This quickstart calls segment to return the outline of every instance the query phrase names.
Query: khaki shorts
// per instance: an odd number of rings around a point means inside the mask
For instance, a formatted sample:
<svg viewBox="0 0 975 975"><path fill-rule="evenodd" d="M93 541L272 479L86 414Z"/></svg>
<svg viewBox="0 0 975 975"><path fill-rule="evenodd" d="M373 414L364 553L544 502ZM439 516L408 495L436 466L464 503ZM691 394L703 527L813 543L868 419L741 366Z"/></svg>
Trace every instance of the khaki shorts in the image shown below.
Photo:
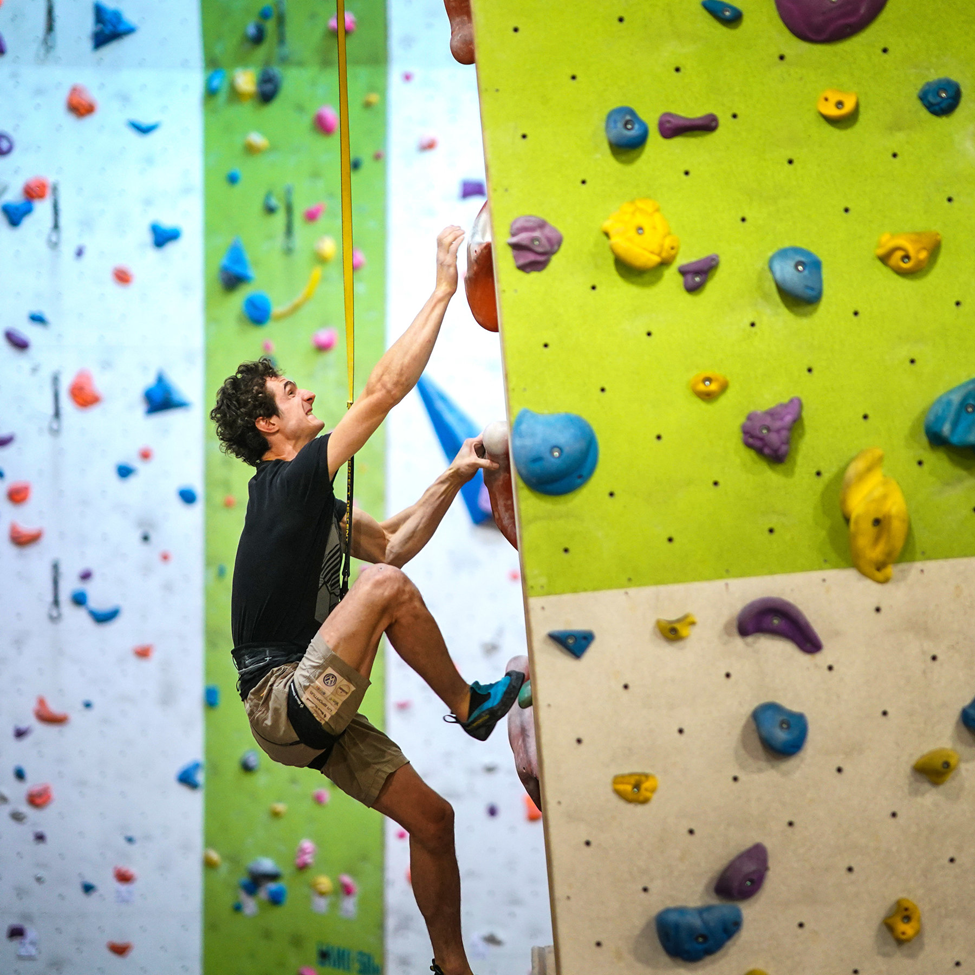
<svg viewBox="0 0 975 975"><path fill-rule="evenodd" d="M322 751L299 741L288 717L288 692L293 681L302 701L328 733L340 736L322 770L337 787L370 808L374 804L388 776L409 762L399 747L357 711L371 682L334 654L317 633L301 661L280 666L270 671L250 693L244 704L254 739L274 761L288 766L307 767Z"/></svg>

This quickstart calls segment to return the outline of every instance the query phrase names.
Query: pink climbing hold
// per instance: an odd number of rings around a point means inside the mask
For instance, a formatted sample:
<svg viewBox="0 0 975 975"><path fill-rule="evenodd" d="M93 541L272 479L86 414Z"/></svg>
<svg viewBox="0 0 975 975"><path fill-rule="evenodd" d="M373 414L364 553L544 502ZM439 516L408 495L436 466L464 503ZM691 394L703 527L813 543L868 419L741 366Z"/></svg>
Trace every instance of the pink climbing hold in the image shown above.
<svg viewBox="0 0 975 975"><path fill-rule="evenodd" d="M295 859L295 865L296 869L301 870L305 869L313 864L315 855L317 850L316 845L309 839L302 839L298 844Z"/></svg>
<svg viewBox="0 0 975 975"><path fill-rule="evenodd" d="M346 34L351 34L356 30L357 24L355 16L350 12L346 10L344 19L345 23L345 30ZM338 28L337 15L333 15L329 20L328 27L331 32L337 34Z"/></svg>
<svg viewBox="0 0 975 975"><path fill-rule="evenodd" d="M308 222L315 222L321 217L325 210L325 203L319 202L307 208L304 212L304 219Z"/></svg>
<svg viewBox="0 0 975 975"><path fill-rule="evenodd" d="M419 151L429 151L435 149L438 144L437 138L433 136L424 136L419 140L418 147Z"/></svg>
<svg viewBox="0 0 975 975"><path fill-rule="evenodd" d="M366 264L366 260L361 250L357 249L353 249L352 256L352 266L354 271L361 269Z"/></svg>
<svg viewBox="0 0 975 975"><path fill-rule="evenodd" d="M339 119L337 114L333 107L329 105L324 105L318 109L315 115L314 120L316 126L324 135L330 135L334 133L338 127Z"/></svg>
<svg viewBox="0 0 975 975"><path fill-rule="evenodd" d="M266 353L270 354L274 352L275 347L273 341L269 340L264 340L262 343L262 350Z"/></svg>
<svg viewBox="0 0 975 975"><path fill-rule="evenodd" d="M414 77L413 72L407 71L402 73L402 80L407 83L412 81Z"/></svg>
<svg viewBox="0 0 975 975"><path fill-rule="evenodd" d="M338 880L342 890L342 893L346 896L352 896L358 893L358 889L356 884L349 874L340 874Z"/></svg>
<svg viewBox="0 0 975 975"><path fill-rule="evenodd" d="M318 789L313 792L312 797L317 804L323 806L329 802L330 798L330 792L326 789Z"/></svg>
<svg viewBox="0 0 975 975"><path fill-rule="evenodd" d="M321 351L329 351L334 348L337 342L337 331L333 328L324 328L316 331L312 336L312 343L315 348Z"/></svg>
<svg viewBox="0 0 975 975"><path fill-rule="evenodd" d="M309 966L302 966L299 970L298 975L318 975L317 970Z"/></svg>

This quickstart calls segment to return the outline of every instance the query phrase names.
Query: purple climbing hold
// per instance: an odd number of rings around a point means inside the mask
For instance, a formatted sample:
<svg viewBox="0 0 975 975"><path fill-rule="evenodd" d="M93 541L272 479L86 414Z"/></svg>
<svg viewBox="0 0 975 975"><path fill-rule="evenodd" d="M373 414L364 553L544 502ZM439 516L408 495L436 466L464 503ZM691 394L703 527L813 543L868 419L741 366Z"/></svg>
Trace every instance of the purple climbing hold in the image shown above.
<svg viewBox="0 0 975 975"><path fill-rule="evenodd" d="M742 426L742 437L744 444L770 459L780 463L785 461L789 453L791 430L802 414L802 402L800 398L794 397L785 403L781 403L766 410L750 412Z"/></svg>
<svg viewBox="0 0 975 975"><path fill-rule="evenodd" d="M91 569L86 568L82 570L79 574L79 578L84 581L90 580L93 574Z"/></svg>
<svg viewBox="0 0 975 975"><path fill-rule="evenodd" d="M17 330L9 327L5 332L5 337L10 344L14 347L25 351L30 345L30 341L24 334Z"/></svg>
<svg viewBox="0 0 975 975"><path fill-rule="evenodd" d="M0 56L6 54L6 46L2 34L0 34Z"/></svg>
<svg viewBox="0 0 975 975"><path fill-rule="evenodd" d="M14 441L16 435L12 434L9 434L0 436L0 447L5 447Z"/></svg>
<svg viewBox="0 0 975 975"><path fill-rule="evenodd" d="M14 149L14 143L10 135L6 132L0 131L0 157L8 155Z"/></svg>
<svg viewBox="0 0 975 975"><path fill-rule="evenodd" d="M658 131L663 138L668 139L690 132L696 131L713 132L718 128L719 122L718 118L715 114L711 113L698 117L691 118L667 112L660 116L658 122Z"/></svg>
<svg viewBox="0 0 975 975"><path fill-rule="evenodd" d="M786 27L796 36L803 40L815 43L822 43L840 40L852 36L867 27L884 9L887 0L776 0L777 11Z"/></svg>
<svg viewBox="0 0 975 975"><path fill-rule="evenodd" d="M486 190L484 182L480 180L462 180L461 187L461 199L466 199L470 197L482 197L486 196Z"/></svg>
<svg viewBox="0 0 975 975"><path fill-rule="evenodd" d="M14 725L14 737L19 740L30 734L32 727L30 726L24 726Z"/></svg>
<svg viewBox="0 0 975 975"><path fill-rule="evenodd" d="M552 255L558 251L563 239L562 234L554 227L541 217L528 215L516 218L511 224L510 230L511 235L507 241L512 250L516 267L524 272L541 271L548 266Z"/></svg>
<svg viewBox="0 0 975 975"><path fill-rule="evenodd" d="M683 275L684 288L689 293L695 292L704 287L708 280L710 271L719 265L719 258L717 254L713 254L701 259L678 266L678 272Z"/></svg>
<svg viewBox="0 0 975 975"><path fill-rule="evenodd" d="M737 619L737 628L740 635L744 637L758 633L779 635L791 640L802 652L815 653L823 649L822 641L803 613L795 604L778 597L765 597L748 603L739 613Z"/></svg>
<svg viewBox="0 0 975 975"><path fill-rule="evenodd" d="M715 884L714 891L718 896L737 901L745 900L754 896L761 888L769 866L767 848L761 843L757 843L737 856L727 864Z"/></svg>

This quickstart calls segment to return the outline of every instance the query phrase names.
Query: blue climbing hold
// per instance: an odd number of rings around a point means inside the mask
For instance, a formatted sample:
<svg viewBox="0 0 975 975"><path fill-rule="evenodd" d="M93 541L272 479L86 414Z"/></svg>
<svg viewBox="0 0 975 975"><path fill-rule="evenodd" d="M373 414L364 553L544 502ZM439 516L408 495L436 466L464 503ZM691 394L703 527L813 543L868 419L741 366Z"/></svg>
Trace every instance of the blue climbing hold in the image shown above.
<svg viewBox="0 0 975 975"><path fill-rule="evenodd" d="M820 300L823 292L822 261L810 251L799 247L787 247L776 251L769 260L769 268L778 287L784 292L801 301L812 304Z"/></svg>
<svg viewBox="0 0 975 975"><path fill-rule="evenodd" d="M239 237L235 237L225 254L219 266L219 273L222 284L226 290L232 290L242 283L253 281L254 276L252 268L241 240Z"/></svg>
<svg viewBox="0 0 975 975"><path fill-rule="evenodd" d="M258 885L252 880L248 878L244 878L239 883L239 889L245 894L252 897L256 895L258 890Z"/></svg>
<svg viewBox="0 0 975 975"><path fill-rule="evenodd" d="M31 322L43 325L49 325L49 321L42 312L31 312L28 317Z"/></svg>
<svg viewBox="0 0 975 975"><path fill-rule="evenodd" d="M19 781L26 781L26 772L23 767L18 765L14 767L14 774L15 778Z"/></svg>
<svg viewBox="0 0 975 975"><path fill-rule="evenodd" d="M118 475L121 479L126 479L136 472L136 468L124 463L117 464L116 470Z"/></svg>
<svg viewBox="0 0 975 975"><path fill-rule="evenodd" d="M222 564L218 564L217 569L217 578L225 578L227 572L226 565Z"/></svg>
<svg viewBox="0 0 975 975"><path fill-rule="evenodd" d="M162 248L168 243L178 240L181 236L181 229L177 227L167 227L156 222L150 224L150 228L153 238L153 243L156 248Z"/></svg>
<svg viewBox="0 0 975 975"><path fill-rule="evenodd" d="M0 208L4 214L10 226L15 228L20 226L25 217L31 213L34 209L32 201L29 198L17 203L11 202L4 203Z"/></svg>
<svg viewBox="0 0 975 975"><path fill-rule="evenodd" d="M85 895L89 895L96 891L97 889L96 885L90 882L82 881L81 883L81 887Z"/></svg>
<svg viewBox="0 0 975 975"><path fill-rule="evenodd" d="M351 160L351 170L359 170L362 165L362 157L353 157Z"/></svg>
<svg viewBox="0 0 975 975"><path fill-rule="evenodd" d="M763 745L776 753L788 756L796 755L804 746L808 730L808 723L804 714L789 710L774 702L767 702L756 707L752 714L758 735Z"/></svg>
<svg viewBox="0 0 975 975"><path fill-rule="evenodd" d="M150 414L176 408L186 407L190 405L166 376L161 369L157 374L156 382L144 391L144 395L147 405L146 413Z"/></svg>
<svg viewBox="0 0 975 975"><path fill-rule="evenodd" d="M251 861L246 867L249 880L257 886L278 880L282 877L282 872L273 859L265 856L260 856Z"/></svg>
<svg viewBox="0 0 975 975"><path fill-rule="evenodd" d="M547 635L577 658L581 658L593 641L595 636L592 630L559 630L549 631Z"/></svg>
<svg viewBox="0 0 975 975"><path fill-rule="evenodd" d="M243 303L243 312L250 321L257 325L264 325L270 320L272 309L271 298L265 293L257 290L246 297Z"/></svg>
<svg viewBox="0 0 975 975"><path fill-rule="evenodd" d="M266 889L267 899L272 905L279 906L285 903L287 895L287 889L283 883L278 882L270 884Z"/></svg>
<svg viewBox="0 0 975 975"><path fill-rule="evenodd" d="M201 761L192 761L179 770L177 774L177 781L182 784L192 789L199 789L201 786L201 775L203 767Z"/></svg>
<svg viewBox="0 0 975 975"><path fill-rule="evenodd" d="M743 918L741 909L736 904L721 904L695 908L687 907L668 908L658 913L655 920L659 940L667 954L688 962L696 962L719 951L741 929Z"/></svg>
<svg viewBox="0 0 975 975"><path fill-rule="evenodd" d="M272 214L277 212L280 207L280 203L275 198L272 191L269 190L265 195L262 206L266 213Z"/></svg>
<svg viewBox="0 0 975 975"><path fill-rule="evenodd" d="M961 710L961 719L964 726L975 734L975 699L968 705Z"/></svg>
<svg viewBox="0 0 975 975"><path fill-rule="evenodd" d="M178 495L183 502L188 505L194 504L197 500L197 493L192 487L183 487L178 490Z"/></svg>
<svg viewBox="0 0 975 975"><path fill-rule="evenodd" d="M266 29L264 25L257 20L248 24L245 28L245 35L250 43L257 45L264 42L266 35Z"/></svg>
<svg viewBox="0 0 975 975"><path fill-rule="evenodd" d="M955 111L961 101L961 87L959 83L949 78L939 78L925 84L918 93L919 98L926 109L935 116L946 116Z"/></svg>
<svg viewBox="0 0 975 975"><path fill-rule="evenodd" d="M627 106L620 106L612 110L607 114L605 122L605 130L606 136L611 146L621 149L635 149L644 145L648 137L649 128L646 122L639 116L635 110Z"/></svg>
<svg viewBox="0 0 975 975"><path fill-rule="evenodd" d="M217 94L220 90L226 78L226 71L222 68L216 68L209 73L206 79L205 86L206 91L210 96Z"/></svg>
<svg viewBox="0 0 975 975"><path fill-rule="evenodd" d="M718 20L724 23L734 23L742 19L743 14L741 10L735 6L718 0L702 0L702 7L709 13Z"/></svg>
<svg viewBox="0 0 975 975"><path fill-rule="evenodd" d="M240 182L241 176L240 170L235 168L229 171L226 175L227 182L231 185L236 185Z"/></svg>
<svg viewBox="0 0 975 975"><path fill-rule="evenodd" d="M255 749L249 749L242 754L240 761L240 765L243 771L248 772L255 772L259 765L259 757Z"/></svg>
<svg viewBox="0 0 975 975"><path fill-rule="evenodd" d="M512 431L511 446L514 462L519 475L528 487L546 495L562 495L575 490L587 482L595 469L598 459L598 442L592 427L582 417L572 413L540 414L523 408L516 417Z"/></svg>
<svg viewBox="0 0 975 975"><path fill-rule="evenodd" d="M105 610L96 610L88 605L88 612L91 617L96 623L101 624L110 622L117 618L121 611L120 607L115 607Z"/></svg>
<svg viewBox="0 0 975 975"><path fill-rule="evenodd" d="M86 606L87 602L87 594L85 590L79 588L72 591L70 595L70 598L73 604L80 607Z"/></svg>
<svg viewBox="0 0 975 975"><path fill-rule="evenodd" d="M121 11L117 9L112 9L99 2L95 2L94 9L95 25L93 35L93 49L96 50L113 41L135 32L136 26L127 21Z"/></svg>
<svg viewBox="0 0 975 975"><path fill-rule="evenodd" d="M933 404L927 414L924 427L927 438L933 446L969 447L975 449L975 379L972 379L942 394Z"/></svg>
<svg viewBox="0 0 975 975"><path fill-rule="evenodd" d="M220 697L220 688L216 685L207 685L205 688L205 692L204 697L207 707L214 708L219 705Z"/></svg>
<svg viewBox="0 0 975 975"><path fill-rule="evenodd" d="M421 375L416 387L420 395L439 441L448 460L453 460L466 439L478 436L479 430L470 419L440 388L424 375ZM480 524L491 519L491 511L485 511L478 502L483 483L483 474L479 469L477 474L461 488L462 499L474 524Z"/></svg>
<svg viewBox="0 0 975 975"><path fill-rule="evenodd" d="M129 119L127 124L135 131L140 134L145 135L150 134L160 127L161 122L151 123L144 123Z"/></svg>
<svg viewBox="0 0 975 975"><path fill-rule="evenodd" d="M259 16L266 21L270 20L273 16L274 10L270 4L263 5L259 12Z"/></svg>

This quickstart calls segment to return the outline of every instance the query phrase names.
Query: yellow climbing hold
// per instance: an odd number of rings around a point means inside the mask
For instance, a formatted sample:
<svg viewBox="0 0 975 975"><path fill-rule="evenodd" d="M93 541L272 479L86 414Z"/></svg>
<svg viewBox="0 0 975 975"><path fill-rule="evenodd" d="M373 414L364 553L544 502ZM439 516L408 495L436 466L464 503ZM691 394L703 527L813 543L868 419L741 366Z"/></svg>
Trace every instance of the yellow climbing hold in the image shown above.
<svg viewBox="0 0 975 975"><path fill-rule="evenodd" d="M856 111L858 103L858 95L853 92L846 92L834 89L828 89L822 93L818 100L817 107L821 115L825 118L832 121L839 120L849 117Z"/></svg>
<svg viewBox="0 0 975 975"><path fill-rule="evenodd" d="M322 273L321 268L316 266L312 271L307 284L301 293L290 303L286 306L274 309L272 312L272 319L277 320L288 316L304 305L314 294L321 279Z"/></svg>
<svg viewBox="0 0 975 975"><path fill-rule="evenodd" d="M913 273L926 267L931 255L941 242L941 235L937 231L924 232L902 233L894 235L886 233L881 236L875 251L877 257L893 270L901 274Z"/></svg>
<svg viewBox="0 0 975 975"><path fill-rule="evenodd" d="M746 975L767 975L767 973L762 970L756 969L752 969L747 972Z"/></svg>
<svg viewBox="0 0 975 975"><path fill-rule="evenodd" d="M917 760L913 766L914 770L926 776L931 783L935 785L944 784L957 768L960 760L959 754L950 748L939 748L927 753Z"/></svg>
<svg viewBox="0 0 975 975"><path fill-rule="evenodd" d="M690 386L692 392L702 400L709 400L716 399L728 388L729 380L724 375L714 372L704 372L696 375L691 379Z"/></svg>
<svg viewBox="0 0 975 975"><path fill-rule="evenodd" d="M233 87L239 98L243 101L249 100L256 94L257 88L256 73L251 69L239 69L234 72L232 81Z"/></svg>
<svg viewBox="0 0 975 975"><path fill-rule="evenodd" d="M280 818L286 814L287 810L287 805L282 802L275 802L270 807L270 812L273 817Z"/></svg>
<svg viewBox="0 0 975 975"><path fill-rule="evenodd" d="M257 154L262 152L269 148L270 144L268 139L260 133L255 131L248 134L244 141L245 146L248 151L253 154Z"/></svg>
<svg viewBox="0 0 975 975"><path fill-rule="evenodd" d="M329 236L321 236L315 244L315 253L320 260L327 263L334 259L337 253L337 244L333 237Z"/></svg>
<svg viewBox="0 0 975 975"><path fill-rule="evenodd" d="M914 939L920 931L921 925L921 917L919 909L912 901L906 898L901 898L897 902L894 912L883 920L894 939L900 943L905 943Z"/></svg>
<svg viewBox="0 0 975 975"><path fill-rule="evenodd" d="M608 235L612 252L622 262L639 270L649 270L662 263L672 263L677 256L680 245L679 239L670 233L669 224L660 211L659 204L654 200L643 198L625 203L602 224L601 230Z"/></svg>
<svg viewBox="0 0 975 975"><path fill-rule="evenodd" d="M877 582L886 583L892 576L892 563L896 561L906 540L909 524L909 518L905 499L897 483L882 473L883 453L879 448L868 448L857 455L847 468L843 480L840 499L842 513L849 521L849 535L852 560L858 571Z"/></svg>
<svg viewBox="0 0 975 975"><path fill-rule="evenodd" d="M330 896L334 891L334 887L330 878L326 875L317 875L312 880L310 884L315 893L321 896Z"/></svg>
<svg viewBox="0 0 975 975"><path fill-rule="evenodd" d="M657 619L656 624L661 634L667 639L671 641L675 641L685 639L690 635L690 627L696 624L696 619L692 614L688 613L677 619L670 620L666 619Z"/></svg>
<svg viewBox="0 0 975 975"><path fill-rule="evenodd" d="M650 802L658 786L658 781L656 777L650 774L642 773L633 773L614 776L612 786L617 795L629 802L643 804Z"/></svg>
<svg viewBox="0 0 975 975"><path fill-rule="evenodd" d="M378 93L373 92L366 95L363 101L364 107L373 107L380 101L380 97Z"/></svg>
<svg viewBox="0 0 975 975"><path fill-rule="evenodd" d="M218 852L211 848L209 848L204 851L203 859L206 866L211 868L215 868L220 866L222 862L222 858Z"/></svg>

